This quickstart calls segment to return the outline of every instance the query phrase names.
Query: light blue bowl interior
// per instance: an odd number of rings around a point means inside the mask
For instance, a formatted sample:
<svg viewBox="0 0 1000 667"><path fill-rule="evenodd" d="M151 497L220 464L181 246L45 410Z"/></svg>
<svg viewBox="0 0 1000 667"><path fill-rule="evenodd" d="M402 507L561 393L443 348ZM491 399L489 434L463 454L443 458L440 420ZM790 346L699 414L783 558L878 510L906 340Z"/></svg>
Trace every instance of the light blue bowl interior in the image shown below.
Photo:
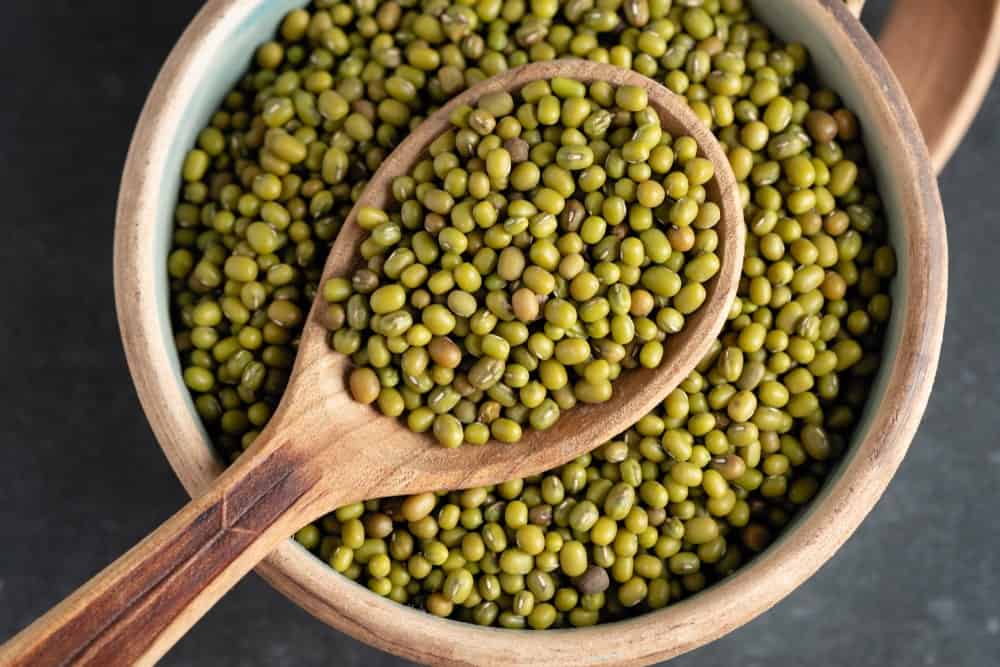
<svg viewBox="0 0 1000 667"><path fill-rule="evenodd" d="M905 152L905 147L893 144L890 138L879 133L877 109L882 98L861 87L851 74L852 69L820 31L811 28L802 6L770 0L751 0L751 5L761 20L786 41L798 41L808 49L814 67L823 83L838 93L847 106L858 116L868 159L874 172L888 225L889 242L896 251L898 269L897 276L906 276L911 268L906 250L909 246L909 232L903 215L902 184L893 180L889 157ZM881 366L872 383L869 398L865 405L848 450L838 467L824 483L821 491L804 512L799 514L777 542L782 542L793 532L795 524L803 520L820 506L852 457L857 443L865 437L887 390L891 368L902 337L904 314L909 308L906 281L898 278L892 281L889 290L893 303L893 315L888 324L883 345Z"/></svg>
<svg viewBox="0 0 1000 667"><path fill-rule="evenodd" d="M208 123L224 97L241 78L249 66L258 45L272 37L283 16L289 11L307 4L305 0L262 0L233 26L232 32L211 47L210 65L200 72L196 96L184 101L183 120L175 131L159 193L155 254L165 264L170 245L173 216L181 183L180 173L187 150L194 145L198 134ZM751 3L759 17L785 39L802 42L808 49L822 80L839 94L860 118L871 162L878 176L879 185L889 222L890 239L898 253L899 275L906 275L909 267L906 252L908 232L901 214L900 188L889 179L888 156L902 148L888 144L888 138L874 135L877 98L861 89L850 75L850 69L818 30L813 29L802 9L793 4L762 0ZM855 443L867 432L873 415L887 387L888 370L901 340L902 318L895 315L889 325L884 350L884 359L854 438ZM169 307L167 275L165 269L156 272L156 290L164 297L159 300L161 333L165 340L172 340ZM905 280L894 280L891 290L896 314L906 310ZM204 434L204 446L212 448L191 399L185 391L189 412ZM171 361L175 381L183 387L179 358L172 356ZM829 480L824 488L829 489L831 485Z"/></svg>
<svg viewBox="0 0 1000 667"><path fill-rule="evenodd" d="M197 94L184 102L181 122L174 132L174 139L168 153L157 205L157 219L154 256L160 258L163 269L155 272L156 292L163 297L157 301L160 311L161 334L165 340L172 340L168 277L165 270L167 257L170 251L174 213L181 185L181 172L184 159L189 149L193 147L201 130L205 128L227 94L247 71L259 45L273 37L283 17L290 11L308 4L307 0L262 0L234 26L232 32L214 44L207 59L209 66L200 72L196 88ZM184 393L191 416L203 434L204 446L213 448L189 393L185 389ZM183 387L182 369L177 355L170 355L171 368L176 382Z"/></svg>

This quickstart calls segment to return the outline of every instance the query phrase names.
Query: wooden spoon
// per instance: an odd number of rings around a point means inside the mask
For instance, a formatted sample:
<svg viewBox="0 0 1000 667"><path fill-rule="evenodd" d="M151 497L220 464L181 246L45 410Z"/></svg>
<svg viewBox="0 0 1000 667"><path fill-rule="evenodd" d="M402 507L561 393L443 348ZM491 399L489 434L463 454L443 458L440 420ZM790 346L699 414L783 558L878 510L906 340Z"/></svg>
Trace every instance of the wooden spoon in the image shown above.
<svg viewBox="0 0 1000 667"><path fill-rule="evenodd" d="M542 472L582 455L620 433L656 406L685 378L712 346L730 310L741 272L745 230L737 184L721 146L680 97L635 72L577 59L522 66L472 87L425 120L382 164L348 217L325 266L324 278L347 275L357 261L357 249L365 233L354 222L359 206L386 207L390 202L390 182L422 159L430 142L449 127L449 113L459 105L473 103L485 93L517 90L530 81L562 76L589 83L598 80L644 87L667 132L694 136L702 154L715 164L715 177L707 186L709 197L720 205L722 217L717 227L722 270L707 284L708 298L680 333L668 339L662 367L629 371L615 382L613 398L605 404L575 407L546 432L527 431L521 443L443 448L426 435L414 434L399 422L353 401L344 385L350 361L329 349L317 312L325 305L318 297L305 326L289 386L268 427L205 494L190 503L139 544L0 649L0 665L98 665L151 664L161 657L218 599L283 540L302 526L345 504L380 497L489 485Z"/></svg>

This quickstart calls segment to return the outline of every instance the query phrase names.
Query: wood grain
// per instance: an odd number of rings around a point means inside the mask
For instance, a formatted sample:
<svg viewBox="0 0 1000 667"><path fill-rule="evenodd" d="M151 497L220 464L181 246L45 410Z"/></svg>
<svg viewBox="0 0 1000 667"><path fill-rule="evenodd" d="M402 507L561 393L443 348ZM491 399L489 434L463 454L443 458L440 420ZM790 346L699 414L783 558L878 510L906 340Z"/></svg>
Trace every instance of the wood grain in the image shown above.
<svg viewBox="0 0 1000 667"><path fill-rule="evenodd" d="M366 234L355 222L361 207L389 208L392 181L425 157L429 144L449 127L452 110L498 90L516 91L529 82L567 76L587 83L599 80L644 87L667 132L692 135L701 155L714 162L715 176L707 185L708 197L720 205L721 218L717 226L721 270L706 286L707 302L687 319L683 331L667 339L661 368L630 371L615 382L615 396L605 404L574 408L546 432L529 431L521 443L444 449L425 434L412 433L402 423L352 401L344 385L350 360L330 350L318 314L327 306L319 294L304 329L287 391L265 430L211 488L80 590L0 648L0 665L125 665L153 663L239 579L300 526L349 503L385 496L487 485L535 474L566 462L604 443L661 402L693 369L719 335L739 285L745 241L745 225L736 181L720 145L681 98L639 73L581 60L565 60L522 66L481 83L458 96L421 123L382 164L351 211L328 258L323 279L350 274ZM116 254L116 277L121 290L134 290L137 253ZM152 228L134 225L136 211L127 208L125 230L133 243L149 243ZM141 298L123 303L122 314L130 322L145 321ZM125 346L146 350L147 331ZM169 364L159 364L155 377L169 375ZM146 143L141 125L134 146Z"/></svg>
<svg viewBox="0 0 1000 667"><path fill-rule="evenodd" d="M937 0L895 0L895 4L879 38L879 44L901 83L918 118L935 167L939 172L947 164L977 114L1000 62L1000 0L964 0L956 3Z"/></svg>
<svg viewBox="0 0 1000 667"><path fill-rule="evenodd" d="M895 0L891 12L884 25L878 43L906 93L915 112L936 170L940 172L951 158L978 112L1000 63L1000 0L963 0L957 3L938 0ZM866 0L848 0L847 6L857 16L861 15Z"/></svg>

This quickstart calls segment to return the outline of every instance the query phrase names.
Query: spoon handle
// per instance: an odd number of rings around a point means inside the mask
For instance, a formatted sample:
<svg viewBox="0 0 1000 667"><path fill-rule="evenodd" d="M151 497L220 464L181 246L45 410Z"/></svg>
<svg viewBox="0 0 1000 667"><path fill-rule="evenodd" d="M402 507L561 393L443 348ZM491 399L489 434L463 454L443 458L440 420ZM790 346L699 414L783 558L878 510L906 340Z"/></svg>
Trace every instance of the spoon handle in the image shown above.
<svg viewBox="0 0 1000 667"><path fill-rule="evenodd" d="M317 495L317 475L298 463L290 448L272 444L276 437L269 443L261 442L239 458L202 497L196 498L151 534L58 605L0 647L0 666L13 666L154 664L214 603L285 538L314 517L309 515Z"/></svg>

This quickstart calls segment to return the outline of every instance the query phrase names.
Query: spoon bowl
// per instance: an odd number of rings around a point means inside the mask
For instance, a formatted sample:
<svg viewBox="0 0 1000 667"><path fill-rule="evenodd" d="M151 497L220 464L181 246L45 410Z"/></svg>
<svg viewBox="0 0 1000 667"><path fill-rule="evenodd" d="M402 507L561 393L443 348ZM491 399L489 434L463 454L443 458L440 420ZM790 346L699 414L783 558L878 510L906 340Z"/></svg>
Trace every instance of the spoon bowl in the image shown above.
<svg viewBox="0 0 1000 667"><path fill-rule="evenodd" d="M720 271L706 285L706 303L688 317L683 330L665 340L664 362L656 369L637 368L624 373L614 383L614 394L608 402L597 405L580 404L563 414L553 427L544 431L526 430L521 442L509 445L492 441L485 447L464 446L452 451L439 446L430 435L413 433L393 419L381 417L373 422L374 409L352 404L359 428L370 422L379 442L379 467L386 469L380 483L392 485L395 494L480 486L537 474L580 456L627 429L677 387L711 348L729 313L741 273L746 231L737 184L721 145L687 105L686 101L656 82L632 70L583 60L567 59L521 66L486 80L460 94L421 123L384 161L347 217L328 258L321 281L347 275L356 267L360 244L368 233L355 223L358 211L365 206L386 210L393 201L390 187L395 178L409 173L416 164L427 157L427 147L451 126L451 111L497 91L515 92L533 81L567 77L589 84L598 81L642 87L647 93L650 107L658 113L663 129L675 136L684 134L695 138L700 154L715 166L715 177L705 185L709 199L719 205L722 215L718 224ZM343 355L330 353L324 327L308 324L303 334L297 359L296 374L318 360L327 365L323 370L326 392L342 392L351 362ZM317 299L308 320L316 322L325 303ZM426 473L438 477L430 487L422 482ZM382 420L393 421L397 427L390 433ZM298 398L283 403L298 404Z"/></svg>
<svg viewBox="0 0 1000 667"><path fill-rule="evenodd" d="M711 347L729 314L741 273L745 230L738 188L727 159L717 141L683 100L652 80L629 70L582 60L563 60L522 66L470 88L421 123L382 164L351 211L328 258L322 280L346 274L354 267L364 232L355 222L360 207L388 208L392 179L407 173L424 156L430 143L449 127L451 110L495 91L516 91L529 82L562 76L588 83L598 81L643 87L666 132L693 136L702 156L714 163L715 176L706 186L708 197L720 206L719 241L720 271L706 284L707 300L686 322L682 331L666 339L664 361L658 369L633 369L614 382L614 396L605 404L574 407L545 432L529 431L521 442L447 449L351 398L345 383L350 361L327 346L327 332L318 320L323 296L318 294L304 328L288 388L268 427L205 494L195 499L160 528L51 611L0 648L0 664L150 664L164 654L224 593L294 530L344 505L372 498L487 485L540 473L583 454L623 431L665 398L694 368Z"/></svg>

